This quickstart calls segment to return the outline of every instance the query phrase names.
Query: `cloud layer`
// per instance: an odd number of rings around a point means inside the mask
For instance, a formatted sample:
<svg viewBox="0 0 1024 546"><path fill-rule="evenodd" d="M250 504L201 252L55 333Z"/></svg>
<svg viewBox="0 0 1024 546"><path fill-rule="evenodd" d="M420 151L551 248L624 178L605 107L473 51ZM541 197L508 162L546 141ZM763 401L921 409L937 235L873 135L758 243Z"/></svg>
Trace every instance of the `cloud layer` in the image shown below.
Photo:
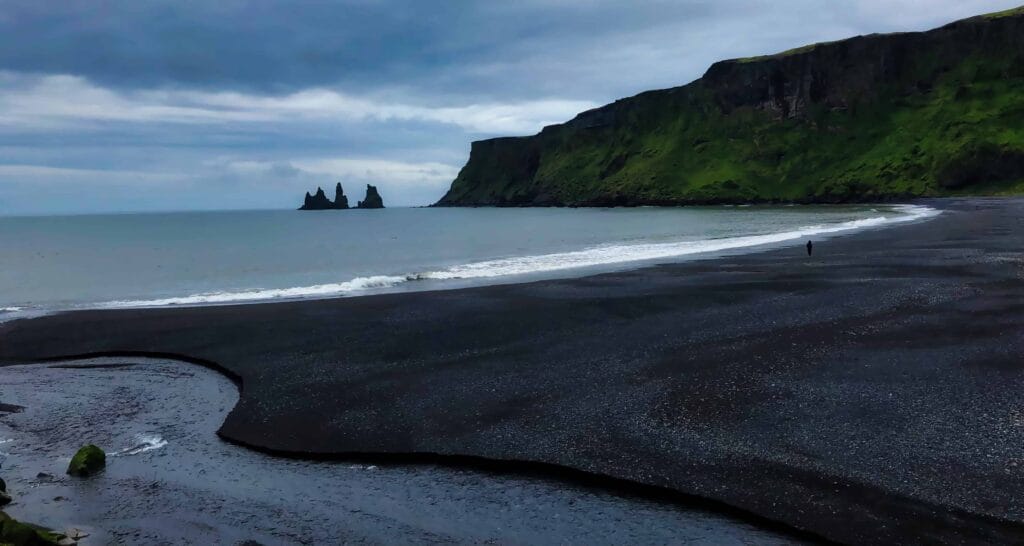
<svg viewBox="0 0 1024 546"><path fill-rule="evenodd" d="M315 122L348 123L424 122L451 125L470 133L529 133L544 125L559 122L579 111L599 106L593 102L574 100L546 99L506 103L471 103L458 106L417 105L367 97L357 97L326 88L312 88L281 95L260 95L235 91L159 90L120 91L100 87L79 76L62 75L28 76L9 72L0 74L0 87L7 90L0 98L0 122L4 127L25 129L86 128L91 124L115 122L129 123L220 124L283 123L301 124Z"/></svg>
<svg viewBox="0 0 1024 546"><path fill-rule="evenodd" d="M142 209L292 206L305 190L341 179L350 187L376 182L392 204L427 204L441 195L465 159L470 140L506 134L528 134L594 106L648 89L680 85L698 77L714 60L774 52L807 43L871 32L926 29L965 16L1012 7L1017 0L675 0L524 0L519 2L386 0L296 1L69 1L0 0L0 214Z"/></svg>

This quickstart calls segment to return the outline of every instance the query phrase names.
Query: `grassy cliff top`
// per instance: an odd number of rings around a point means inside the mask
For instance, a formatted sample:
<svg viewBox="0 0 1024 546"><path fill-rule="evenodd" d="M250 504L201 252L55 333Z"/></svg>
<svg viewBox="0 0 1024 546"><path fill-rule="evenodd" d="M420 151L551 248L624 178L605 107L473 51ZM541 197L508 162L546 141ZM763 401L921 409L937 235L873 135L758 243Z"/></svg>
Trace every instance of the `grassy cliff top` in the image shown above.
<svg viewBox="0 0 1024 546"><path fill-rule="evenodd" d="M982 15L979 17L990 19L996 19L1000 18L1024 15L1024 6L1020 6L1022 7L1013 8L1006 10Z"/></svg>
<svg viewBox="0 0 1024 546"><path fill-rule="evenodd" d="M730 62L743 63L751 63L758 62L770 59L781 58L800 54L812 51L821 46L836 44L849 39L848 39L810 44L794 48L781 52L773 54L733 59Z"/></svg>
<svg viewBox="0 0 1024 546"><path fill-rule="evenodd" d="M724 62L747 63L751 63L774 59L779 59L813 51L819 47L837 44L863 37L858 36L838 40L814 43L798 47L772 54L741 58L734 59ZM1018 16L1024 15L1024 6L996 12L980 15L952 23L953 24L974 19L995 19Z"/></svg>
<svg viewBox="0 0 1024 546"><path fill-rule="evenodd" d="M930 31L866 35L835 42L813 44L773 55L715 63L699 80L677 88L645 92L581 114L565 124L551 126L531 137L474 142L469 160L439 204L522 206L551 205L605 206L614 205L777 202L856 202L924 196L1015 193L1024 191L1024 11L1023 7L957 21Z"/></svg>

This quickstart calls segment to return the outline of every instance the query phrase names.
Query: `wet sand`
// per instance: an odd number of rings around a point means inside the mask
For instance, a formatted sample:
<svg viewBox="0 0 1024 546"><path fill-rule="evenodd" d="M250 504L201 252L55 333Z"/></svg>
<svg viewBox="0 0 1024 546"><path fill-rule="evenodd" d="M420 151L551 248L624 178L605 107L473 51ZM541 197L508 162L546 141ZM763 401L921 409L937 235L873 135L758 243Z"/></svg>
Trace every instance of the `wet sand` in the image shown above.
<svg viewBox="0 0 1024 546"><path fill-rule="evenodd" d="M59 365L41 364L0 368L1 393L24 408L17 413L0 414L0 465L16 503L4 509L15 516L58 528L75 527L91 534L82 544L233 544L252 539L264 545L358 543L383 544L427 543L586 544L669 543L732 544L796 544L798 540L737 519L678 503L538 477L494 473L433 465L383 465L304 461L269 456L221 441L214 433L239 397L234 384L216 372L180 362L142 359L100 359ZM69 478L62 472L84 437L108 449L108 467L92 479Z"/></svg>
<svg viewBox="0 0 1024 546"><path fill-rule="evenodd" d="M243 384L242 397L218 432L226 439L266 451L310 457L349 457L361 454L373 461L498 461L510 468L530 468L525 462L611 477L707 498L841 542L1015 543L1024 538L1024 405L1018 396L1024 386L1024 199L936 201L946 212L937 219L819 242L811 259L800 245L759 253L570 280L346 299L223 307L77 312L0 324L0 362L97 353L174 355L220 369Z"/></svg>

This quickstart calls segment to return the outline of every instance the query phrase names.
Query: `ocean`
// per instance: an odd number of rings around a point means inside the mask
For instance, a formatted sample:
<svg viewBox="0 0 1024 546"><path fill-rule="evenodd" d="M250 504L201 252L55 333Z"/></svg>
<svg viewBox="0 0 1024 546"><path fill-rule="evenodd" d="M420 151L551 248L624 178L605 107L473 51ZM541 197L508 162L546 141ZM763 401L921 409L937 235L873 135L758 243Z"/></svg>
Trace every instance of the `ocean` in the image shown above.
<svg viewBox="0 0 1024 546"><path fill-rule="evenodd" d="M316 211L237 211L0 217L0 319L78 308L130 307L218 304L359 295L389 291L438 289L579 275L710 256L724 252L745 252L771 245L793 244L928 217L939 212L917 205L873 206L778 206L592 209L397 208L380 210Z"/></svg>

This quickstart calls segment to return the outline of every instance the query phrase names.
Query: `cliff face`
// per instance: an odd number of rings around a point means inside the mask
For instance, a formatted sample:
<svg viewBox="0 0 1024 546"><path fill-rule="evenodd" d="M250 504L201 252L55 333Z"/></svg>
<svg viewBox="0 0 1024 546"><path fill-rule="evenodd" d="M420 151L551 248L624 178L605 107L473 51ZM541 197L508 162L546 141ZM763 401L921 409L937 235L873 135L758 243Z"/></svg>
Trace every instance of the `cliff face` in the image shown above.
<svg viewBox="0 0 1024 546"><path fill-rule="evenodd" d="M532 137L494 139L473 143L469 160L438 205L561 205L668 204L763 201L857 201L916 195L941 195L960 192L989 193L1024 189L1024 7L1006 12L967 19L928 32L865 36L809 46L771 56L716 62L701 79L682 87L645 93L581 114L566 124L549 127Z"/></svg>
<svg viewBox="0 0 1024 546"><path fill-rule="evenodd" d="M713 91L717 103L727 112L747 105L773 113L778 117L808 117L811 106L846 109L859 100L866 101L882 98L880 92L892 85L907 95L927 92L949 71L972 56L993 60L1019 61L1024 51L1024 12L1015 10L1001 15L979 17L953 23L929 32L863 36L837 42L813 45L772 56L719 62L712 66L702 78L703 84Z"/></svg>

